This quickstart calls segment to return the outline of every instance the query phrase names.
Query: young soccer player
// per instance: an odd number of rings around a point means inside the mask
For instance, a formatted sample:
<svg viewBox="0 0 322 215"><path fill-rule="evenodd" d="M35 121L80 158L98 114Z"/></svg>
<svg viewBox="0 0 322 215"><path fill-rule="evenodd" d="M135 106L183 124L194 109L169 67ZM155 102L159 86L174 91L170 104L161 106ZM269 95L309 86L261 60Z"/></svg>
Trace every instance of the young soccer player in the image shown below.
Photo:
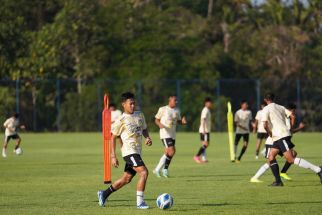
<svg viewBox="0 0 322 215"><path fill-rule="evenodd" d="M148 209L149 207L144 200L144 194L146 183L148 176L148 171L141 157L142 145L142 136L145 136L145 145L152 146L152 141L149 135L147 127L143 113L135 111L135 105L134 94L127 92L121 95L122 104L124 112L115 122L112 129L112 138L111 142L112 146L111 151L111 161L113 166L117 168L119 166L119 162L116 156L115 147L116 149L116 139L119 135L123 143L121 147L122 156L125 162L124 175L113 183L107 190L103 191L101 190L97 192L100 206L104 207L106 201L111 194L131 182L132 179L138 172L139 178L137 185L137 209Z"/></svg>
<svg viewBox="0 0 322 215"><path fill-rule="evenodd" d="M280 175L279 170L278 164L276 160L276 156L281 152L282 152L288 163L297 165L303 168L310 169L316 173L319 177L322 184L322 171L321 167L315 165L303 159L298 157L294 157L291 150L295 145L291 142L291 133L287 125L285 118L290 117L293 122L295 121L295 115L291 113L286 108L275 103L274 102L275 97L274 94L269 93L265 95L265 101L267 105L263 110L263 117L264 125L265 129L274 142L270 152L268 156L271 169L275 178L275 182L270 186L283 186Z"/></svg>
<svg viewBox="0 0 322 215"><path fill-rule="evenodd" d="M236 163L240 163L240 161L248 146L249 141L250 125L252 118L252 114L250 110L248 110L248 104L246 100L241 101L241 108L235 113L234 120L236 127L236 131L234 149L235 155L237 155L237 146L242 136L243 138L244 144L239 156L238 157L235 161Z"/></svg>
<svg viewBox="0 0 322 215"><path fill-rule="evenodd" d="M293 116L291 121L290 115L295 114L296 106L296 105L291 103L286 106L286 108L289 112L288 111L289 116L286 116L286 122L288 129L290 129L292 135L297 132L301 130L305 127L303 123L300 123L298 127L296 128L292 128L295 122ZM263 182L258 179L270 168L269 163L269 162L267 162L259 168L255 175L251 178L250 182L254 183L258 183ZM286 173L289 168L292 165L286 161L282 170L280 174L281 177L286 180L291 180L291 179ZM268 158L270 150L273 144L273 141L271 137L268 137L265 143L266 152L265 153L265 158L269 159ZM298 156L297 155L297 153L293 148L289 150L291 150L294 157ZM283 156L283 153L279 153L280 156Z"/></svg>
<svg viewBox="0 0 322 215"><path fill-rule="evenodd" d="M254 133L257 132L257 136L256 151L256 155L255 159L258 159L258 157L262 142L265 141L268 136L266 131L264 127L264 125L261 119L262 119L262 110L266 105L266 103L262 101L261 108L257 113L255 118L254 129L253 127Z"/></svg>
<svg viewBox="0 0 322 215"><path fill-rule="evenodd" d="M194 159L197 163L201 163L206 162L208 161L205 155L206 149L209 145L211 128L211 117L212 101L208 96L204 101L204 107L202 110L201 114L200 125L199 129L200 137L202 145L194 158Z"/></svg>
<svg viewBox="0 0 322 215"><path fill-rule="evenodd" d="M18 126L19 127L22 129L26 128L25 127L24 125L19 126L19 113L15 113L14 115L6 120L3 125L5 129L5 138L2 151L2 157L5 158L7 157L7 153L6 152L8 144L11 139L16 140L16 144L14 150L14 151L19 148L21 143L21 139L17 131Z"/></svg>
<svg viewBox="0 0 322 215"><path fill-rule="evenodd" d="M185 116L181 118L179 109L175 107L177 103L177 98L175 95L171 95L168 100L168 105L160 107L155 117L155 121L156 125L160 128L160 138L165 148L164 153L155 169L154 168L153 172L157 177L161 177L160 172L162 168L162 173L165 178L169 177L168 169L171 161L176 151L175 145L176 135L176 127L178 123L184 125L187 123Z"/></svg>

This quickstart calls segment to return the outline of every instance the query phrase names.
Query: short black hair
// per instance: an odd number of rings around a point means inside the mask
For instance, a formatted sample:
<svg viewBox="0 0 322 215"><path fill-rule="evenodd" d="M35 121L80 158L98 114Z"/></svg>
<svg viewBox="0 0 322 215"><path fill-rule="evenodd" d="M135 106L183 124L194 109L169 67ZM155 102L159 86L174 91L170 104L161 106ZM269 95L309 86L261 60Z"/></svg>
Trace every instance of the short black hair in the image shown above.
<svg viewBox="0 0 322 215"><path fill-rule="evenodd" d="M288 103L286 106L286 108L290 110L295 109L297 108L296 104L292 103Z"/></svg>
<svg viewBox="0 0 322 215"><path fill-rule="evenodd" d="M240 102L241 105L245 103L248 103L248 101L244 99Z"/></svg>
<svg viewBox="0 0 322 215"><path fill-rule="evenodd" d="M173 97L177 97L177 95L175 94L171 94L170 93L169 98Z"/></svg>
<svg viewBox="0 0 322 215"><path fill-rule="evenodd" d="M272 93L270 92L265 94L265 99L270 101L274 101L275 99L275 95Z"/></svg>
<svg viewBox="0 0 322 215"><path fill-rule="evenodd" d="M212 102L212 99L210 97L206 97L204 100L204 103L208 102Z"/></svg>
<svg viewBox="0 0 322 215"><path fill-rule="evenodd" d="M114 103L110 103L109 106L109 108L113 107L116 108L116 104Z"/></svg>
<svg viewBox="0 0 322 215"><path fill-rule="evenodd" d="M264 101L262 101L261 105L263 106L267 106L267 103Z"/></svg>
<svg viewBox="0 0 322 215"><path fill-rule="evenodd" d="M124 102L129 99L134 99L135 97L133 93L129 92L124 92L126 93L122 93L121 97L121 101Z"/></svg>
<svg viewBox="0 0 322 215"><path fill-rule="evenodd" d="M19 118L20 116L20 114L19 113L15 113L12 115L16 118Z"/></svg>

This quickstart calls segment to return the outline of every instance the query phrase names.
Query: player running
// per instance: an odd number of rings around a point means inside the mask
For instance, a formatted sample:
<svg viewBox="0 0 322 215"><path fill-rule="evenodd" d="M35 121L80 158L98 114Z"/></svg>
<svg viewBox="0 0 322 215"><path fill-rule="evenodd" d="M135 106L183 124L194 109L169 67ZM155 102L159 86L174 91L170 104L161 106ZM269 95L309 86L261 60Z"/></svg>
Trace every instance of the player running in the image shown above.
<svg viewBox="0 0 322 215"><path fill-rule="evenodd" d="M21 139L17 131L18 126L19 127L22 129L26 128L25 127L24 125L19 126L19 113L15 113L14 115L6 120L3 125L5 129L5 138L2 151L2 157L5 158L7 157L6 149L7 149L8 144L11 139L16 140L16 144L14 149L14 153L19 148L21 143Z"/></svg>
<svg viewBox="0 0 322 215"><path fill-rule="evenodd" d="M205 154L206 150L206 149L209 145L211 128L211 117L212 101L208 96L204 101L204 108L202 109L201 116L199 131L200 135L200 138L202 145L199 150L195 157L194 155L194 160L198 163L208 162L208 161Z"/></svg>
<svg viewBox="0 0 322 215"><path fill-rule="evenodd" d="M256 150L256 154L255 159L258 159L259 153L261 146L262 142L266 140L268 136L266 131L264 127L264 125L261 119L262 119L262 110L266 105L266 103L262 101L261 108L257 113L255 119L255 121L253 129L254 133L257 132L257 137Z"/></svg>
<svg viewBox="0 0 322 215"><path fill-rule="evenodd" d="M155 121L156 125L160 128L160 138L165 148L164 153L155 169L154 168L153 172L157 177L161 177L160 172L162 168L162 173L165 178L169 177L168 169L171 161L176 151L175 145L176 135L176 127L178 123L184 125L187 123L186 118L180 116L180 110L176 106L177 102L177 98L175 95L171 95L168 100L168 105L160 107L155 117Z"/></svg>
<svg viewBox="0 0 322 215"><path fill-rule="evenodd" d="M322 184L322 171L321 167L314 165L307 161L301 158L294 157L291 150L295 145L291 142L291 133L287 125L285 118L290 116L294 123L295 118L294 114L290 113L286 108L275 103L274 102L275 97L274 94L269 93L265 95L265 101L267 105L263 110L263 117L264 125L265 129L274 142L270 152L268 156L271 169L275 178L275 182L273 182L271 186L283 186L283 182L281 180L278 164L276 160L276 156L281 152L282 152L288 163L297 165L301 167L306 169L310 169L315 172L319 177Z"/></svg>
<svg viewBox="0 0 322 215"><path fill-rule="evenodd" d="M149 135L147 127L143 113L135 111L135 103L134 96L131 92L122 93L121 99L124 112L115 122L112 129L112 138L111 142L112 146L111 151L111 161L113 166L117 168L119 166L119 162L116 156L115 150L116 146L116 139L119 135L123 143L121 147L122 156L125 162L124 175L116 181L105 191L101 190L97 193L100 206L104 207L106 201L111 194L131 182L132 178L138 173L140 177L137 184L137 209L148 209L149 207L144 200L144 193L148 175L148 171L141 157L142 145L142 134L145 138L145 145L152 146L152 141Z"/></svg>
<svg viewBox="0 0 322 215"><path fill-rule="evenodd" d="M301 122L297 128L292 128L295 123L295 119L294 119L293 115L295 115L296 108L295 104L289 103L286 107L286 108L289 112L288 113L289 116L285 118L288 129L290 129L292 135L297 132L301 130L306 126ZM251 179L250 182L255 183L260 183L263 182L258 179L270 168L269 163L269 161L261 166L256 173ZM286 161L282 170L280 174L281 177L286 180L291 180L291 179L286 173L289 168L292 165ZM270 150L273 144L273 141L271 137L268 137L265 143L266 152L265 153L265 158L267 158L267 162L268 158ZM297 155L297 153L293 148L289 150L291 150L294 157L298 156ZM283 153L279 153L280 156L283 156Z"/></svg>
<svg viewBox="0 0 322 215"><path fill-rule="evenodd" d="M246 100L241 101L241 108L235 113L234 120L236 127L236 131L234 149L235 155L237 155L237 146L242 136L243 138L244 144L240 154L237 159L235 157L235 163L240 163L240 161L248 146L249 141L250 125L252 118L252 114L250 110L248 110L248 104Z"/></svg>

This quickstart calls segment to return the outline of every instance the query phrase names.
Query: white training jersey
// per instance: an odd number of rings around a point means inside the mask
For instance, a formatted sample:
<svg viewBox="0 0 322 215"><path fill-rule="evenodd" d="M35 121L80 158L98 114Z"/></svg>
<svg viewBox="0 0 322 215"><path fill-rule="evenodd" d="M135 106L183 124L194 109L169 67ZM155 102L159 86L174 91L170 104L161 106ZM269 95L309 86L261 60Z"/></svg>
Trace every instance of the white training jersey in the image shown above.
<svg viewBox="0 0 322 215"><path fill-rule="evenodd" d="M265 145L272 146L274 142L272 138L272 137L269 136L266 140Z"/></svg>
<svg viewBox="0 0 322 215"><path fill-rule="evenodd" d="M143 130L147 129L147 127L145 119L143 113L142 113L138 111L132 114L128 114L124 113L118 118L116 120L112 126L112 134L120 137L123 143L122 148L121 146L122 157L133 154L141 154L142 148L142 140Z"/></svg>
<svg viewBox="0 0 322 215"><path fill-rule="evenodd" d="M210 133L211 131L211 113L209 108L205 107L202 109L201 116L200 125L199 129L199 133ZM203 123L204 122L206 123Z"/></svg>
<svg viewBox="0 0 322 215"><path fill-rule="evenodd" d="M116 120L118 118L122 115L122 112L119 110L113 110L115 111L111 111L111 122L112 126L113 124Z"/></svg>
<svg viewBox="0 0 322 215"><path fill-rule="evenodd" d="M165 125L164 126L164 128L160 129L160 139L170 138L175 139L176 137L176 128L178 120L181 120L181 117L180 112L178 108L170 108L167 104L167 106L160 107L156 115L155 114L155 118L160 120L161 124Z"/></svg>
<svg viewBox="0 0 322 215"><path fill-rule="evenodd" d="M19 127L19 120L14 117L10 117L12 118L9 118L5 121L3 125L6 129L5 130L5 136L8 136L17 134L17 130L16 132L18 125Z"/></svg>
<svg viewBox="0 0 322 215"><path fill-rule="evenodd" d="M272 103L263 108L263 116L262 121L264 122L266 121L270 123L271 131L272 129L272 137L273 141L276 141L282 138L286 137L291 136L290 128L288 127L286 122L286 118L290 118L291 112L284 107L275 103Z"/></svg>
<svg viewBox="0 0 322 215"><path fill-rule="evenodd" d="M235 114L234 120L236 124L238 124L244 127L246 129L240 128L240 127L236 125L236 133L239 134L245 134L250 133L250 131L249 126L252 119L252 114L250 110L245 110L239 109Z"/></svg>
<svg viewBox="0 0 322 215"><path fill-rule="evenodd" d="M259 110L256 115L255 119L257 120L257 132L260 133L267 133L264 127L264 122L262 120L263 111L261 110Z"/></svg>

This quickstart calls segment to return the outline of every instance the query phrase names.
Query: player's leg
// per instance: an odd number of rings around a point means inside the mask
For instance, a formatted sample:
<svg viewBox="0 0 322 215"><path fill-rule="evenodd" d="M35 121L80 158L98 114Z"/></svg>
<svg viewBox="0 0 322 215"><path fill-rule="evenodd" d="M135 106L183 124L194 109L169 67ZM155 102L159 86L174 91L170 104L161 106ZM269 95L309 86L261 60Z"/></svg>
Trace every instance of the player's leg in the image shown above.
<svg viewBox="0 0 322 215"><path fill-rule="evenodd" d="M167 157L166 152L168 151L166 150L168 147L168 141L169 143L168 139L161 139L162 142L165 148L164 150L164 154L161 157L158 164L157 165L153 171L153 172L157 177L161 177L160 172L162 168L163 170Z"/></svg>
<svg viewBox="0 0 322 215"><path fill-rule="evenodd" d="M243 147L238 158L238 161L240 161L243 155L246 151L248 146L249 140L249 134L243 134L243 140L244 142Z"/></svg>
<svg viewBox="0 0 322 215"><path fill-rule="evenodd" d="M5 136L4 142L3 145L2 153L2 157L6 158L7 156L6 152L8 144L10 140L10 137L9 136Z"/></svg>
<svg viewBox="0 0 322 215"><path fill-rule="evenodd" d="M165 151L166 157L166 159L164 167L163 172L162 172L164 177L169 177L168 169L172 160L173 156L175 155L176 149L173 141L173 144L168 144L168 146Z"/></svg>
<svg viewBox="0 0 322 215"><path fill-rule="evenodd" d="M16 149L18 149L19 148L21 143L21 139L19 135L16 135L15 140L16 138L16 144L14 150L15 153Z"/></svg>
<svg viewBox="0 0 322 215"><path fill-rule="evenodd" d="M283 179L288 180L293 180L286 174L289 168L291 167L292 163L290 163L287 161L286 161L281 171L280 175ZM291 151L293 155L294 158L298 157L297 156L297 152L295 150L291 149Z"/></svg>
<svg viewBox="0 0 322 215"><path fill-rule="evenodd" d="M261 182L263 182L258 179L270 168L270 167L268 159L271 149L271 147L266 146L265 158L267 158L267 163L263 164L258 170L255 175L251 178L250 182L256 183Z"/></svg>
<svg viewBox="0 0 322 215"><path fill-rule="evenodd" d="M205 152L205 151L209 144L208 137L210 135L206 134L200 134L201 141L202 145L199 150L197 154L196 155L195 157L194 155L194 160L198 163L202 163L200 156L201 158L201 154L202 156Z"/></svg>
<svg viewBox="0 0 322 215"><path fill-rule="evenodd" d="M275 148L271 148L271 150L269 154L269 161L270 167L275 178L275 182L273 182L272 186L283 186L283 183L282 183L279 171L279 167L277 162L276 159L277 154L278 156L279 150L280 149Z"/></svg>
<svg viewBox="0 0 322 215"><path fill-rule="evenodd" d="M242 136L242 134L237 134L236 132L235 138L234 147L234 151L235 157L237 154L237 147L240 140ZM236 156L235 159L236 161Z"/></svg>
<svg viewBox="0 0 322 215"><path fill-rule="evenodd" d="M258 159L260 149L263 139L260 135L260 133L258 133L257 138L256 146L256 150L255 154L256 152L255 158Z"/></svg>
<svg viewBox="0 0 322 215"><path fill-rule="evenodd" d="M144 193L146 185L146 183L148 176L148 169L144 166L141 166L137 167L133 167L134 170L138 173L139 177L139 179L137 185L137 207L140 209L146 209L150 207L145 203L144 198Z"/></svg>

